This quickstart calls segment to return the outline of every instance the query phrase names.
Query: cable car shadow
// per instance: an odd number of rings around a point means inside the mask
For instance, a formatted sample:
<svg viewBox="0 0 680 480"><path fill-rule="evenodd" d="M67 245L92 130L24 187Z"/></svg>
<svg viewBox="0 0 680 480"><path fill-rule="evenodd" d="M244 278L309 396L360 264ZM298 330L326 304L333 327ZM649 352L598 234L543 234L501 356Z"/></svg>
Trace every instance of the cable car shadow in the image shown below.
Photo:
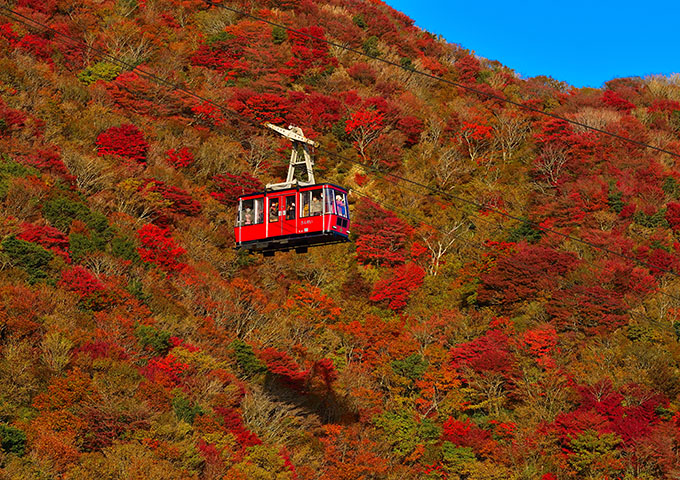
<svg viewBox="0 0 680 480"><path fill-rule="evenodd" d="M351 424L359 421L359 413L349 396L338 396L334 391L323 386L292 383L287 381L278 375L266 373L263 388L264 392L274 400L294 406L311 415L317 416L322 424Z"/></svg>

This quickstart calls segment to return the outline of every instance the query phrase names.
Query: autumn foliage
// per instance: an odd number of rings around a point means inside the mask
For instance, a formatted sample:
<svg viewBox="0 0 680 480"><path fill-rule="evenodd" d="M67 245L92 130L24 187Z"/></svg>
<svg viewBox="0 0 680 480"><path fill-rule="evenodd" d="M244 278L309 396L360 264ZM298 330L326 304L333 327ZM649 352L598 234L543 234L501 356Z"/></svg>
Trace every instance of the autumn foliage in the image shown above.
<svg viewBox="0 0 680 480"><path fill-rule="evenodd" d="M678 477L680 442L680 191L680 84L674 76L612 79L601 88L575 88L547 75L530 78L425 31L381 0L257 0L225 3L196 0L110 1L16 0L9 5L18 15L0 21L0 477L13 479L338 480L672 479ZM349 188L350 242L263 257L235 250L233 229L239 195L262 191L285 176L291 143L262 128L261 122L298 126L324 148L315 152L316 180ZM50 29L30 28L16 19L38 21Z"/></svg>

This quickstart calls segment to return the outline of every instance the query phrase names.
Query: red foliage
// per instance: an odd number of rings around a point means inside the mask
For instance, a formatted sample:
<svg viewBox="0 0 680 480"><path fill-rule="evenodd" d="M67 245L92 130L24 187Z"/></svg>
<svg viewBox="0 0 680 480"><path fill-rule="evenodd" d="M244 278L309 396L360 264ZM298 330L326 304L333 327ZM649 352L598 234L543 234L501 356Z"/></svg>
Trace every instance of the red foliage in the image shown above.
<svg viewBox="0 0 680 480"><path fill-rule="evenodd" d="M477 76L481 70L480 62L474 57L470 55L466 55L456 61L454 66L456 71L458 72L458 80L464 84L474 84L477 80Z"/></svg>
<svg viewBox="0 0 680 480"><path fill-rule="evenodd" d="M321 480L368 480L374 478L384 478L390 471L392 466L377 453L383 447L371 439L371 435L366 435L361 425L340 425L328 424L323 427L325 435L320 439L324 449L324 470L315 476Z"/></svg>
<svg viewBox="0 0 680 480"><path fill-rule="evenodd" d="M542 143L553 143L559 146L566 146L574 133L570 124L563 120L551 118L541 123L541 132L535 135L537 140Z"/></svg>
<svg viewBox="0 0 680 480"><path fill-rule="evenodd" d="M636 252L638 259L639 259L649 264L649 269L651 274L657 277L662 276L669 272L674 272L678 270L679 262L676 256L661 248L650 249L646 247L640 247Z"/></svg>
<svg viewBox="0 0 680 480"><path fill-rule="evenodd" d="M612 107L617 110L628 112L634 108L636 108L634 104L624 98L620 96L620 94L612 90L605 90L602 97L602 102L606 105Z"/></svg>
<svg viewBox="0 0 680 480"><path fill-rule="evenodd" d="M175 358L171 353L162 358L154 358L150 360L146 366L142 368L140 373L149 380L162 386L171 389L177 387L182 384L182 380L181 376L188 370L189 365L181 362Z"/></svg>
<svg viewBox="0 0 680 480"><path fill-rule="evenodd" d="M3 23L5 24L0 24L0 37L4 38L9 44L13 46L17 43L19 38L18 33L14 32L12 24L8 23Z"/></svg>
<svg viewBox="0 0 680 480"><path fill-rule="evenodd" d="M223 426L236 437L239 445L244 449L251 446L258 445L262 443L255 433L252 432L247 429L240 414L235 408L223 407L215 407L215 412L223 418Z"/></svg>
<svg viewBox="0 0 680 480"><path fill-rule="evenodd" d="M488 140L492 138L492 128L493 127L474 122L470 122L464 121L462 123L461 134L462 136L471 140L480 141L484 141Z"/></svg>
<svg viewBox="0 0 680 480"><path fill-rule="evenodd" d="M142 163L146 162L146 157L149 146L140 130L132 124L125 124L119 127L112 127L99 134L96 140L98 156L111 155Z"/></svg>
<svg viewBox="0 0 680 480"><path fill-rule="evenodd" d="M649 112L667 112L680 111L680 102L674 100L666 99L658 99L653 101L653 102L648 109Z"/></svg>
<svg viewBox="0 0 680 480"><path fill-rule="evenodd" d="M321 379L326 389L330 391L333 383L337 380L338 374L334 364L332 360L325 358L314 363L312 370L312 376L317 377Z"/></svg>
<svg viewBox="0 0 680 480"><path fill-rule="evenodd" d="M352 116L346 122L345 132L349 135L353 135L360 130L370 132L378 131L383 126L384 120L384 115L380 112L368 110L361 110L352 114Z"/></svg>
<svg viewBox="0 0 680 480"><path fill-rule="evenodd" d="M337 66L338 62L336 58L330 56L329 46L324 40L324 32L323 28L315 26L299 28L297 32L288 30L288 36L291 43L291 49L293 57L285 64L287 68L281 68L280 72L293 78L296 78L305 74L308 70L313 69L319 73L323 73L332 68Z"/></svg>
<svg viewBox="0 0 680 480"><path fill-rule="evenodd" d="M245 172L237 175L227 173L213 177L214 191L209 194L218 201L227 205L236 205L239 196L263 190L263 185L261 181Z"/></svg>
<svg viewBox="0 0 680 480"><path fill-rule="evenodd" d="M410 336L405 330L403 322L387 322L374 315L369 315L361 322L354 320L348 324L338 324L334 328L347 337L347 342L353 345L353 359L370 367L374 367L386 357L405 357L413 353L413 347Z"/></svg>
<svg viewBox="0 0 680 480"><path fill-rule="evenodd" d="M265 363L269 372L276 375L286 385L293 389L301 392L306 390L306 385L310 374L310 370L302 370L287 353L272 348L268 348L260 352L259 356Z"/></svg>
<svg viewBox="0 0 680 480"><path fill-rule="evenodd" d="M558 415L553 425L563 443L563 448L567 453L571 453L570 446L571 440L590 428L600 433L616 433L623 439L624 443L632 446L651 433L652 427L661 420L658 412L660 406L665 408L668 404L668 400L662 395L651 392L645 388L635 384L628 384L619 391L615 390L610 380L606 379L591 386L578 386L577 389L581 397L580 404L574 411Z"/></svg>
<svg viewBox="0 0 680 480"><path fill-rule="evenodd" d="M200 104L192 106L191 110L198 119L201 124L207 127L215 128L225 124L225 120L222 113L222 110L213 104L206 101Z"/></svg>
<svg viewBox="0 0 680 480"><path fill-rule="evenodd" d="M370 65L365 62L357 62L348 68L347 71L350 77L358 81L363 84L368 85L374 84L376 80L377 76L376 72Z"/></svg>
<svg viewBox="0 0 680 480"><path fill-rule="evenodd" d="M505 375L509 375L514 367L514 358L510 350L509 337L498 330L493 329L488 331L483 335L470 342L458 345L450 350L449 355L451 363L454 368L460 368L467 367L483 375L498 373Z"/></svg>
<svg viewBox="0 0 680 480"><path fill-rule="evenodd" d="M202 210L201 204L194 200L188 192L173 186L167 185L160 181L155 179L146 179L144 185L140 187L140 190L144 189L148 191L160 194L169 204L167 210L172 213L190 216L197 216Z"/></svg>
<svg viewBox="0 0 680 480"><path fill-rule="evenodd" d="M54 150L41 149L32 154L23 157L23 162L36 168L41 170L63 175L68 174L68 170L62 160L58 151L53 149Z"/></svg>
<svg viewBox="0 0 680 480"><path fill-rule="evenodd" d="M183 147L178 150L174 149L167 150L166 154L167 156L166 161L176 168L182 168L191 166L195 161L194 157L190 150L186 147Z"/></svg>
<svg viewBox="0 0 680 480"><path fill-rule="evenodd" d="M52 15L56 11L57 5L57 0L17 0L16 6L28 8L48 15Z"/></svg>
<svg viewBox="0 0 680 480"><path fill-rule="evenodd" d="M356 219L354 225L354 230L359 236L356 242L357 248L357 259L364 264L373 263L380 265L393 265L404 263L407 258L406 244L412 228L393 213L382 208L370 200L366 199L358 204L356 211Z"/></svg>
<svg viewBox="0 0 680 480"><path fill-rule="evenodd" d="M51 56L53 50L48 40L40 36L31 34L27 34L19 40L16 46L18 49L32 54L38 58L48 63L52 63Z"/></svg>
<svg viewBox="0 0 680 480"><path fill-rule="evenodd" d="M5 122L5 128L0 130L0 135L1 135L8 131L15 131L24 127L27 118L26 114L18 110L12 109L7 106L4 101L0 97L0 118Z"/></svg>
<svg viewBox="0 0 680 480"><path fill-rule="evenodd" d="M157 265L163 270L170 272L175 272L182 269L185 265L178 261L179 257L186 252L183 248L179 247L171 237L167 228L161 228L150 224L144 226L138 230L137 235L142 246L138 248L138 253L143 261Z"/></svg>
<svg viewBox="0 0 680 480"><path fill-rule="evenodd" d="M49 226L42 226L24 223L21 232L17 237L28 242L36 243L64 258L68 264L71 262L69 254L69 240L67 236L56 228Z"/></svg>
<svg viewBox="0 0 680 480"><path fill-rule="evenodd" d="M90 342L85 344L75 349L74 353L82 352L90 356L91 359L105 358L109 357L118 360L127 360L128 356L124 349L120 346L109 342L98 340L100 341Z"/></svg>
<svg viewBox="0 0 680 480"><path fill-rule="evenodd" d="M413 116L407 116L398 120L396 126L406 137L406 145L411 146L417 144L424 127L424 123L420 118Z"/></svg>
<svg viewBox="0 0 680 480"><path fill-rule="evenodd" d="M193 65L207 67L223 73L225 80L232 80L248 71L250 66L243 56L245 52L245 47L250 43L248 39L240 35L224 32L227 33L226 38L215 41L210 44L202 44L192 56L190 60Z"/></svg>
<svg viewBox="0 0 680 480"><path fill-rule="evenodd" d="M81 266L76 266L72 268L61 271L61 278L58 283L58 285L67 289L78 293L81 297L85 297L103 291L105 287L96 277L85 268Z"/></svg>
<svg viewBox="0 0 680 480"><path fill-rule="evenodd" d="M538 245L522 244L517 245L516 251L507 256L499 258L495 266L491 271L480 276L481 283L479 287L477 301L483 304L492 303L508 305L521 301L529 301L542 293L552 290L558 283L561 277L573 268L578 261L572 253L559 252L551 248Z"/></svg>
<svg viewBox="0 0 680 480"><path fill-rule="evenodd" d="M240 114L248 116L260 122L270 122L276 124L283 124L290 120L291 102L282 96L270 93L265 93L259 94L249 89L235 89L233 98L227 103L230 107Z"/></svg>
<svg viewBox="0 0 680 480"><path fill-rule="evenodd" d="M667 209L665 217L673 231L676 232L680 229L680 203L674 202L670 202L666 205Z"/></svg>
<svg viewBox="0 0 680 480"><path fill-rule="evenodd" d="M530 354L539 358L550 355L555 351L557 344L557 333L553 326L545 325L541 327L526 331L523 338L524 345Z"/></svg>
<svg viewBox="0 0 680 480"><path fill-rule="evenodd" d="M488 456L493 453L497 446L496 442L491 437L490 432L482 429L468 419L462 421L449 417L442 426L442 439L461 447L470 447L478 454L482 456Z"/></svg>
<svg viewBox="0 0 680 480"><path fill-rule="evenodd" d="M298 92L290 92L289 99L293 111L292 116L299 125L309 126L318 131L329 130L334 124L338 122L344 113L344 109L342 103L338 98L314 92L309 94ZM305 133L310 134L306 129Z"/></svg>
<svg viewBox="0 0 680 480"><path fill-rule="evenodd" d="M414 263L399 266L394 269L388 278L378 281L374 287L370 300L376 302L386 302L388 307L392 310L399 311L406 307L408 299L412 293L422 285L425 273L421 267Z"/></svg>
<svg viewBox="0 0 680 480"><path fill-rule="evenodd" d="M568 289L559 290L553 293L553 297L546 307L546 312L552 316L555 325L562 330L581 330L589 333L606 332L613 330L626 323L626 307L621 294L598 285L590 286L576 285Z"/></svg>

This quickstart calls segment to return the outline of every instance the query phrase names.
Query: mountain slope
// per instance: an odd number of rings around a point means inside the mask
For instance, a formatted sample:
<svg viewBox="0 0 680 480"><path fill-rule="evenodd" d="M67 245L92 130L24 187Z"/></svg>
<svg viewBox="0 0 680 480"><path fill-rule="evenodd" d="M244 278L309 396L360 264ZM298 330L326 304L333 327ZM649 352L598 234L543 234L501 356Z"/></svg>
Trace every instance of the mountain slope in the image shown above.
<svg viewBox="0 0 680 480"><path fill-rule="evenodd" d="M520 79L509 69L415 28L411 20L378 1L241 1L225 5L300 31L295 33L199 0L15 1L0 25L0 470L7 478L464 479L674 478L677 474L679 361L678 280L680 82L677 78L617 79L602 90L576 89L549 78ZM285 176L289 144L258 126L262 121L297 125L321 144L316 177L351 188L353 242L265 259L234 252L232 229L237 195ZM656 146L674 155L595 132L583 124ZM374 60L304 35L363 51ZM443 78L455 85L421 75L413 69Z"/></svg>

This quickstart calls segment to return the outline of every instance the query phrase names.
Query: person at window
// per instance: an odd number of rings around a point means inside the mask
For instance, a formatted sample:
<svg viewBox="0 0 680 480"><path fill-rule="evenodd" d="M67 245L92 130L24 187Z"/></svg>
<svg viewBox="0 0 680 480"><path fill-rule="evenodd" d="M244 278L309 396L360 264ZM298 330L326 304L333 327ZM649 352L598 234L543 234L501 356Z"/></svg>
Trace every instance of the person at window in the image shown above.
<svg viewBox="0 0 680 480"><path fill-rule="evenodd" d="M345 203L341 195L336 195L336 207L338 215L345 217L346 217Z"/></svg>
<svg viewBox="0 0 680 480"><path fill-rule="evenodd" d="M322 204L321 200L318 196L314 195L312 199L311 204L311 214L314 216L321 215L322 211Z"/></svg>
<svg viewBox="0 0 680 480"><path fill-rule="evenodd" d="M278 202L272 202L270 203L269 216L269 223L272 223L278 221Z"/></svg>
<svg viewBox="0 0 680 480"><path fill-rule="evenodd" d="M245 210L244 219L245 217L245 225L251 225L253 221L253 216L252 209L248 207Z"/></svg>
<svg viewBox="0 0 680 480"><path fill-rule="evenodd" d="M295 218L295 204L296 203L292 202L287 205L286 216L286 220L294 220Z"/></svg>

